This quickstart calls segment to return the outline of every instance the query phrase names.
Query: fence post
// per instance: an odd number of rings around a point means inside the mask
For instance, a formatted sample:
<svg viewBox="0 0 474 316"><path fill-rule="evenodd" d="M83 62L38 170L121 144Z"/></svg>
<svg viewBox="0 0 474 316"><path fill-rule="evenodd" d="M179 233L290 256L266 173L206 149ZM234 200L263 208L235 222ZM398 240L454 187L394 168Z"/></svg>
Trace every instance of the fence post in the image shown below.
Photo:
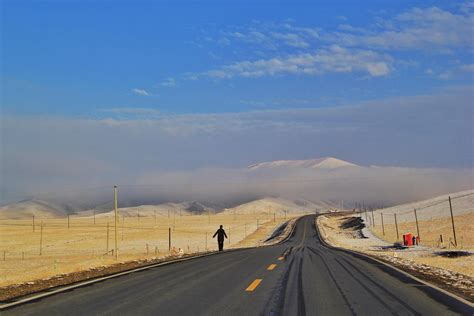
<svg viewBox="0 0 474 316"><path fill-rule="evenodd" d="M381 211L381 215L380 213L381 217L382 228L383 236L385 236L384 224L383 219L383 214Z"/></svg>
<svg viewBox="0 0 474 316"><path fill-rule="evenodd" d="M207 243L207 231L205 234L205 250L207 251L208 250Z"/></svg>
<svg viewBox="0 0 474 316"><path fill-rule="evenodd" d="M107 222L107 232L106 237L107 235L106 244L106 253L108 253L109 249L109 222Z"/></svg>
<svg viewBox="0 0 474 316"><path fill-rule="evenodd" d="M67 218L67 226L69 230L70 227L70 216L68 213Z"/></svg>
<svg viewBox="0 0 474 316"><path fill-rule="evenodd" d="M169 227L168 234L169 232L168 236L169 234L169 251L171 251L171 227Z"/></svg>
<svg viewBox="0 0 474 316"><path fill-rule="evenodd" d="M457 248L457 243L455 227L454 222L452 207L451 199L450 196L448 198L449 202L451 218L452 223L452 227L454 238L455 245Z"/></svg>
<svg viewBox="0 0 474 316"><path fill-rule="evenodd" d="M394 213L395 222L396 230L397 237L397 241L399 241L399 235L398 226L396 213Z"/></svg>
<svg viewBox="0 0 474 316"><path fill-rule="evenodd" d="M275 211L273 215L275 215L273 217L273 221L276 222L276 216Z"/></svg>
<svg viewBox="0 0 474 316"><path fill-rule="evenodd" d="M39 254L40 256L42 255L42 251L43 235L43 223L41 220L40 233L40 250Z"/></svg>
<svg viewBox="0 0 474 316"><path fill-rule="evenodd" d="M35 232L35 215L33 215L33 232Z"/></svg>
<svg viewBox="0 0 474 316"><path fill-rule="evenodd" d="M93 215L93 220L95 226L96 223L96 214L94 210Z"/></svg>
<svg viewBox="0 0 474 316"><path fill-rule="evenodd" d="M118 258L118 212L117 185L114 185L114 203L115 223L114 227L115 229L115 245L114 249L116 261Z"/></svg>
<svg viewBox="0 0 474 316"><path fill-rule="evenodd" d="M414 212L416 223L417 232L417 236L420 240L421 241L420 233L419 230L419 226L418 221L416 208L414 208Z"/></svg>
<svg viewBox="0 0 474 316"><path fill-rule="evenodd" d="M373 209L371 206L372 223L372 226L375 227L375 223Z"/></svg>

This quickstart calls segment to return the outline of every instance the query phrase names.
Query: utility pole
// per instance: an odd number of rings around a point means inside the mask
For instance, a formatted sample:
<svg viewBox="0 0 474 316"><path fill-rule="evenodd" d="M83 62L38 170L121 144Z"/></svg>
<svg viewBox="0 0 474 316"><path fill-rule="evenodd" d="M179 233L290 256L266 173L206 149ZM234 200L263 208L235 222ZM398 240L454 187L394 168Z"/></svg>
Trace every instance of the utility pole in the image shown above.
<svg viewBox="0 0 474 316"><path fill-rule="evenodd" d="M417 237L420 238L421 241L419 229L419 226L418 221L416 208L414 208L414 212L416 223L417 233Z"/></svg>
<svg viewBox="0 0 474 316"><path fill-rule="evenodd" d="M397 241L399 240L399 235L398 226L396 213L394 213L395 225L396 227Z"/></svg>
<svg viewBox="0 0 474 316"><path fill-rule="evenodd" d="M449 195L448 199L449 199L450 212L451 216L452 226L453 233L455 245L457 247L456 231L455 230L454 219L453 215L451 199Z"/></svg>
<svg viewBox="0 0 474 316"><path fill-rule="evenodd" d="M118 186L114 185L114 200L115 218L115 258L118 259L118 218L118 210L117 191L117 187Z"/></svg>

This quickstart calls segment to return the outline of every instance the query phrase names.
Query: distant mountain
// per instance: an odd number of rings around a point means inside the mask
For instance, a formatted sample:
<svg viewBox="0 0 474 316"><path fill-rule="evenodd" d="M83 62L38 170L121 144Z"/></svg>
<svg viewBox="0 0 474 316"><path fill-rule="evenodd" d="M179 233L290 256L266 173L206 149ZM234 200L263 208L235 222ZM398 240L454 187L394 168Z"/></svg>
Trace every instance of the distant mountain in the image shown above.
<svg viewBox="0 0 474 316"><path fill-rule="evenodd" d="M247 169L252 171L265 170L290 169L304 169L302 168L311 169L336 169L350 167L358 167L355 164L335 158L331 157L327 157L323 158L314 159L306 160L282 160L266 162L259 163L248 166Z"/></svg>
<svg viewBox="0 0 474 316"><path fill-rule="evenodd" d="M66 208L60 205L47 201L40 200L36 199L26 200L0 207L0 217L17 218L22 218L31 217L34 215L38 217L57 217L64 216L68 213Z"/></svg>

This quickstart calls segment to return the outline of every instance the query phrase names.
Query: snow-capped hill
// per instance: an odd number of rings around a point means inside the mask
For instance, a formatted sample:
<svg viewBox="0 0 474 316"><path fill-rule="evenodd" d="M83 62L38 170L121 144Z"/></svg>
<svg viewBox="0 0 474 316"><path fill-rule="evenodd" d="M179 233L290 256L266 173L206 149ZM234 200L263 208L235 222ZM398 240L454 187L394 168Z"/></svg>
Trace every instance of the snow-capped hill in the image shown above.
<svg viewBox="0 0 474 316"><path fill-rule="evenodd" d="M306 160L283 160L259 163L246 167L250 170L273 169L288 169L299 168L322 169L333 169L347 167L354 167L358 165L332 157L327 157L323 158Z"/></svg>

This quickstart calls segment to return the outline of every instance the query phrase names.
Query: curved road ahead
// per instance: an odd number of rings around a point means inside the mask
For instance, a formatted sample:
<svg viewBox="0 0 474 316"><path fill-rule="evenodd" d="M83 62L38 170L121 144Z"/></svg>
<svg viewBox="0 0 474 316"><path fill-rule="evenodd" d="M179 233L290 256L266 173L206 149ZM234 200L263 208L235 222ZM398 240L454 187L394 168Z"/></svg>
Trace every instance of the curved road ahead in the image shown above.
<svg viewBox="0 0 474 316"><path fill-rule="evenodd" d="M391 315L430 315L473 314L472 308L444 294L411 279L386 266L344 251L329 249L321 244L314 225L315 215L309 215L299 219L293 235L286 243L274 246L233 251L148 269L58 294L5 311L1 314L29 315L119 314L126 315Z"/></svg>

